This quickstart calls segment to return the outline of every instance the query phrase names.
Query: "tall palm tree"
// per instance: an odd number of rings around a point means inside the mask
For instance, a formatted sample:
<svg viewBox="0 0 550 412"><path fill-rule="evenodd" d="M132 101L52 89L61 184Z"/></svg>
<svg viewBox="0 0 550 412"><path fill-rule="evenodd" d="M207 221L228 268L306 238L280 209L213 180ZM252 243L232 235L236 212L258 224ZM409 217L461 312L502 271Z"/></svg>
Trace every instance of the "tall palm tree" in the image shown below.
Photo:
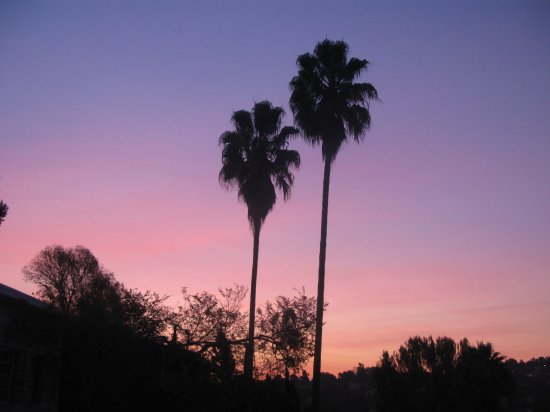
<svg viewBox="0 0 550 412"><path fill-rule="evenodd" d="M312 393L312 407L315 412L318 408L320 377L323 317L328 204L331 167L341 146L349 137L358 142L362 140L371 123L369 108L369 101L378 99L377 91L371 84L353 82L367 69L368 61L347 57L348 45L342 41L333 41L326 39L316 45L313 54L308 53L300 55L297 60L298 74L290 82L291 93L290 106L294 115L295 123L300 129L304 138L313 145L321 144L324 169L320 249L319 260L316 327Z"/></svg>
<svg viewBox="0 0 550 412"><path fill-rule="evenodd" d="M253 257L250 298L248 344L245 351L244 372L246 378L251 379L253 371L255 308L260 230L264 221L276 202L276 187L281 191L285 200L289 198L294 178L292 171L300 166L300 157L297 151L288 149L288 140L300 133L296 128L288 126L281 128L281 121L285 111L280 107L273 107L269 101L263 101L255 104L251 112L243 110L234 112L231 120L236 130L223 132L218 142L222 147L222 167L219 174L219 181L229 189L236 187L238 191L238 198L248 206L248 218L254 239L253 248Z"/></svg>

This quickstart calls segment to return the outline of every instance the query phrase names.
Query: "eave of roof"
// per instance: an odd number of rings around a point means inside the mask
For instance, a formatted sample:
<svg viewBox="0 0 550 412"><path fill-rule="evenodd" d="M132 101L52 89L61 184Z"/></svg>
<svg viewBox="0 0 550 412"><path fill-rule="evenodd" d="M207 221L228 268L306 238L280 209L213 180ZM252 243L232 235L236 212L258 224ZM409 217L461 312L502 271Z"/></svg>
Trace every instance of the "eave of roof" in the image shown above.
<svg viewBox="0 0 550 412"><path fill-rule="evenodd" d="M37 307L41 309L45 309L49 306L44 302L20 291L10 287L1 283L0 284L0 294L16 300L21 300L33 306Z"/></svg>

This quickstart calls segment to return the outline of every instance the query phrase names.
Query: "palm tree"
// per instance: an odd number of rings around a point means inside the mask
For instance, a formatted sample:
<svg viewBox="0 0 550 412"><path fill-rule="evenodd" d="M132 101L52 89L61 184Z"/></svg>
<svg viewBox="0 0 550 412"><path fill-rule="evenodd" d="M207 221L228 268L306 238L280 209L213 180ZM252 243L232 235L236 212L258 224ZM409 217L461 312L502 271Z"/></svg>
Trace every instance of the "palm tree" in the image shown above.
<svg viewBox="0 0 550 412"><path fill-rule="evenodd" d="M289 198L294 178L292 171L300 166L300 157L297 151L288 149L288 140L300 133L296 128L288 126L281 128L281 121L285 111L280 107L273 107L269 101L263 101L255 104L251 112L243 110L234 112L231 120L236 130L223 132L218 142L222 147L222 167L219 174L219 181L229 189L237 186L239 200L244 201L248 209L248 218L254 239L253 248L253 257L250 298L248 342L245 353L244 372L246 378L251 380L253 369L256 286L260 231L263 223L276 202L276 187L282 192L285 200Z"/></svg>
<svg viewBox="0 0 550 412"><path fill-rule="evenodd" d="M321 231L319 262L315 344L312 391L312 407L315 412L318 408L320 380L324 293L328 204L331 167L342 144L351 137L358 142L362 140L371 123L369 108L369 101L378 99L376 90L370 83L354 83L361 73L367 70L368 61L354 58L347 59L348 45L342 41L333 41L326 39L316 45L313 54L308 53L300 55L297 60L298 74L290 82L291 93L290 106L294 115L295 123L301 130L304 139L314 145L321 144L324 167Z"/></svg>

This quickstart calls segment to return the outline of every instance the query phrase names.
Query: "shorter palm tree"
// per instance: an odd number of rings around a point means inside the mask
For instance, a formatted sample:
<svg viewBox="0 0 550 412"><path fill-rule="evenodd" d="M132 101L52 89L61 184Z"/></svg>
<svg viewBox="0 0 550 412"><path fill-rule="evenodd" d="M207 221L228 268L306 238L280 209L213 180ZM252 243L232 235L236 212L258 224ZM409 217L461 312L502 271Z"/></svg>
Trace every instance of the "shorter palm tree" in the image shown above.
<svg viewBox="0 0 550 412"><path fill-rule="evenodd" d="M236 130L223 132L218 142L222 147L222 167L219 174L219 180L228 189L236 187L238 191L238 198L246 204L248 209L248 218L254 239L252 272L250 298L248 343L245 351L244 372L246 378L251 379L253 370L255 309L260 230L264 221L276 202L276 187L282 192L285 200L289 198L294 178L292 171L300 166L300 157L297 151L288 149L288 140L298 135L298 130L293 127L281 127L281 121L285 111L280 107L273 107L269 101L263 101L255 104L251 112L243 110L234 112L231 120Z"/></svg>

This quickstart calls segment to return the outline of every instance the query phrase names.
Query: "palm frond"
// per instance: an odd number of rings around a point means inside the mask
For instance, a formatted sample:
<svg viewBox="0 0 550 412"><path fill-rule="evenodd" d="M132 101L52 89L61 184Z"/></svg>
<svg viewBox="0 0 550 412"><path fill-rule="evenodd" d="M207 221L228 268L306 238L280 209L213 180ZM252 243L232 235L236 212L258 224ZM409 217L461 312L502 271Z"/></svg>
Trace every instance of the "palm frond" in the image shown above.
<svg viewBox="0 0 550 412"><path fill-rule="evenodd" d="M281 107L273 107L271 103L267 100L255 104L252 112L255 130L261 136L265 137L274 134L280 129L281 121L284 111Z"/></svg>
<svg viewBox="0 0 550 412"><path fill-rule="evenodd" d="M309 53L301 54L297 59L297 65L300 71L299 75L306 75L314 72L318 65L318 61L317 57Z"/></svg>
<svg viewBox="0 0 550 412"><path fill-rule="evenodd" d="M274 169L276 173L275 185L283 192L284 199L287 200L290 196L292 187L294 180L294 176L291 170L295 170L299 169L301 160L298 152L294 150L282 150L278 155L274 162Z"/></svg>
<svg viewBox="0 0 550 412"><path fill-rule="evenodd" d="M245 110L240 110L234 112L231 120L234 126L236 131L244 136L251 135L253 132L253 124L252 117L251 113Z"/></svg>
<svg viewBox="0 0 550 412"><path fill-rule="evenodd" d="M277 135L273 137L271 144L275 147L282 148L286 148L288 145L288 141L292 138L299 136L300 132L297 128L290 126L284 126Z"/></svg>
<svg viewBox="0 0 550 412"><path fill-rule="evenodd" d="M326 39L316 45L314 53L321 65L327 68L338 68L341 70L345 66L347 59L348 45L342 41L334 41Z"/></svg>
<svg viewBox="0 0 550 412"><path fill-rule="evenodd" d="M368 109L360 105L356 104L348 108L345 112L343 116L346 125L346 129L347 133L353 137L355 141L360 141L363 139L366 132L370 127L371 121L370 113Z"/></svg>
<svg viewBox="0 0 550 412"><path fill-rule="evenodd" d="M361 75L363 71L366 71L369 63L367 60L363 59L351 58L345 66L342 72L342 79L346 81L351 82L357 79Z"/></svg>

